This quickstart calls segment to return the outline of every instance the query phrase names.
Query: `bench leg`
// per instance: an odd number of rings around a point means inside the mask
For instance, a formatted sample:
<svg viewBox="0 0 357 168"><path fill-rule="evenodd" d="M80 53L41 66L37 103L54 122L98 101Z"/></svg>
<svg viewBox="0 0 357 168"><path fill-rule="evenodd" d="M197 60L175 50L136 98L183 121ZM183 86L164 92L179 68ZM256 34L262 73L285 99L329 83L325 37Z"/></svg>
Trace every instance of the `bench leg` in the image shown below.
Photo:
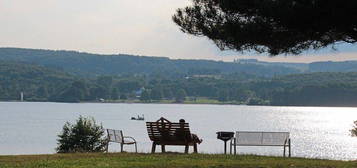
<svg viewBox="0 0 357 168"><path fill-rule="evenodd" d="M156 143L154 141L152 145L152 149L151 153L155 153Z"/></svg>
<svg viewBox="0 0 357 168"><path fill-rule="evenodd" d="M286 153L285 155L286 151L286 146L284 144L283 157L286 157Z"/></svg>
<svg viewBox="0 0 357 168"><path fill-rule="evenodd" d="M108 153L109 147L109 141L106 145L106 153Z"/></svg>
<svg viewBox="0 0 357 168"><path fill-rule="evenodd" d="M288 146L289 150L289 157L291 157L291 140L289 138L288 142L289 148Z"/></svg>
<svg viewBox="0 0 357 168"><path fill-rule="evenodd" d="M187 154L189 150L189 145L185 145L185 154Z"/></svg>
<svg viewBox="0 0 357 168"><path fill-rule="evenodd" d="M193 147L194 147L194 153L197 153L197 143L195 143Z"/></svg>
<svg viewBox="0 0 357 168"><path fill-rule="evenodd" d="M161 145L162 154L163 153L167 152L165 150L165 145Z"/></svg>
<svg viewBox="0 0 357 168"><path fill-rule="evenodd" d="M135 141L135 153L137 153L137 143Z"/></svg>
<svg viewBox="0 0 357 168"><path fill-rule="evenodd" d="M122 144L120 144L121 152L123 152L123 148L124 144L120 143Z"/></svg>
<svg viewBox="0 0 357 168"><path fill-rule="evenodd" d="M234 155L236 155L237 151L236 152L237 145L236 144L236 140L234 140Z"/></svg>

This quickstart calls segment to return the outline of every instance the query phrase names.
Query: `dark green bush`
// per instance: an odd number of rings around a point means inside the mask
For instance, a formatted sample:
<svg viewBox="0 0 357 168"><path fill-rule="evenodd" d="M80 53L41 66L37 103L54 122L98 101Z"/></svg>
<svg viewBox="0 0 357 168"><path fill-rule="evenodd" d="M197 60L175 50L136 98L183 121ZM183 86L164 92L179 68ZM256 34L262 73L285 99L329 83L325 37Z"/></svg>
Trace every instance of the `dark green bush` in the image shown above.
<svg viewBox="0 0 357 168"><path fill-rule="evenodd" d="M80 116L76 123L72 124L68 122L63 126L62 132L58 135L59 139L57 139L58 143L56 150L59 153L83 152L98 152L103 151L106 144L106 140L104 137L105 132L102 125L97 125L94 118L87 118Z"/></svg>

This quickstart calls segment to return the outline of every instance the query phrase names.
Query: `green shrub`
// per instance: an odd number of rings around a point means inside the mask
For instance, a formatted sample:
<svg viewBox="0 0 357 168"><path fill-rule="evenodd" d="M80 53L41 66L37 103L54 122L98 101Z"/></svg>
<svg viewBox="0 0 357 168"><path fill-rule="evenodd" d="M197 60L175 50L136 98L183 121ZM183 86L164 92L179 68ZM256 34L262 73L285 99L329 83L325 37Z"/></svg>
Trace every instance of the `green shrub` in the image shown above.
<svg viewBox="0 0 357 168"><path fill-rule="evenodd" d="M93 117L88 118L84 118L81 115L74 125L73 123L66 122L61 133L58 135L59 139L57 139L58 143L56 150L59 153L82 152L98 152L103 151L106 144L106 140L107 139L103 138L105 132L102 125L97 125Z"/></svg>
<svg viewBox="0 0 357 168"><path fill-rule="evenodd" d="M357 120L355 121L354 122L354 128L351 130L349 131L351 131L351 135L357 137Z"/></svg>

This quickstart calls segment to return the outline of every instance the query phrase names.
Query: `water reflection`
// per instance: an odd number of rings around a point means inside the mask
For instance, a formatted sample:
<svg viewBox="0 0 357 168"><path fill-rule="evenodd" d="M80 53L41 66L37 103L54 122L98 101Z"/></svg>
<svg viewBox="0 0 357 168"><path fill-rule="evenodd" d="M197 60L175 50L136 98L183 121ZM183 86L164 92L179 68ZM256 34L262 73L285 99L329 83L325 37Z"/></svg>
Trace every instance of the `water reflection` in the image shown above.
<svg viewBox="0 0 357 168"><path fill-rule="evenodd" d="M200 153L223 153L223 142L216 139L216 131L287 131L291 133L292 145L292 155L300 157L337 159L345 159L349 160L357 158L357 138L349 137L349 131L352 127L353 120L357 120L357 108L315 107L276 107L221 105L205 105L129 104L106 104L92 103L74 104L52 103L14 103L2 102L0 106L0 131L0 154L28 154L53 153L56 146L57 135L66 121L74 121L79 115L92 116L106 128L121 129L128 135L134 136L139 142L138 146L139 152L150 152L151 143L146 132L145 122L130 120L132 116L144 114L146 121L155 121L160 117L164 117L172 121L178 121L181 117L190 123L191 131L198 134L205 141L198 147ZM239 147L237 152L267 155L282 156L282 147ZM168 147L167 151L184 151L183 147ZM114 145L110 147L112 151L119 151L119 146ZM135 150L127 147L128 152Z"/></svg>

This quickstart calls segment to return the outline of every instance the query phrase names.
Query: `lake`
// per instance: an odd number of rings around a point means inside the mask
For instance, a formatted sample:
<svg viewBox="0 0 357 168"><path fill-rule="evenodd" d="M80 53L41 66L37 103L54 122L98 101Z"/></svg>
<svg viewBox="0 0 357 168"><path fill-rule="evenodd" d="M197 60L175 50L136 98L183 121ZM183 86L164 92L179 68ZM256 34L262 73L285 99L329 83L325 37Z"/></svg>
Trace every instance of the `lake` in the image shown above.
<svg viewBox="0 0 357 168"><path fill-rule="evenodd" d="M134 137L138 142L138 152L147 152L151 151L151 143L147 135L145 122L130 120L130 117L145 114L145 121L155 121L161 117L174 121L184 118L190 125L191 132L196 133L204 142L198 146L199 153L223 153L223 142L215 138L217 131L285 131L291 132L292 156L297 157L318 158L344 160L350 160L357 159L357 137L350 137L349 132L353 125L353 121L357 119L357 108L329 107L282 107L260 106L230 105L192 105L170 104L120 104L98 103L40 103L18 102L0 102L0 155L29 154L42 154L55 153L57 135L61 132L63 124L67 121L74 122L80 115L94 117L98 123L102 123L103 128L122 129L125 135ZM250 154L282 156L283 147L238 147L238 154ZM184 151L184 147L167 147L166 151ZM110 152L119 151L119 145L110 145ZM124 146L125 151L134 151L133 146ZM156 150L160 152L160 147Z"/></svg>

